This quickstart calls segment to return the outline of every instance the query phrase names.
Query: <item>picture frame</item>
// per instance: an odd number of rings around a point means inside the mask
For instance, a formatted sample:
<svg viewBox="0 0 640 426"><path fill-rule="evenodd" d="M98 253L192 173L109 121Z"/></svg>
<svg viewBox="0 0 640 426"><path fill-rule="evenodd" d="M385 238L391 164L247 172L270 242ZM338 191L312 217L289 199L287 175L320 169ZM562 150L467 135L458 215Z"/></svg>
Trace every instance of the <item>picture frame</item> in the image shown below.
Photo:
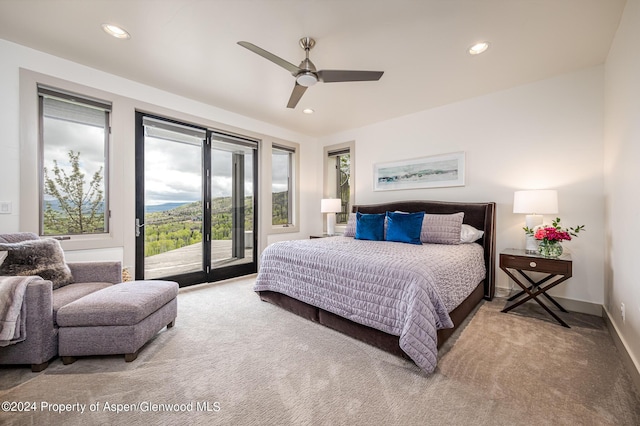
<svg viewBox="0 0 640 426"><path fill-rule="evenodd" d="M374 164L374 191L380 191L412 189L465 186L465 152L455 152L446 154L430 156L400 161L388 162Z"/></svg>

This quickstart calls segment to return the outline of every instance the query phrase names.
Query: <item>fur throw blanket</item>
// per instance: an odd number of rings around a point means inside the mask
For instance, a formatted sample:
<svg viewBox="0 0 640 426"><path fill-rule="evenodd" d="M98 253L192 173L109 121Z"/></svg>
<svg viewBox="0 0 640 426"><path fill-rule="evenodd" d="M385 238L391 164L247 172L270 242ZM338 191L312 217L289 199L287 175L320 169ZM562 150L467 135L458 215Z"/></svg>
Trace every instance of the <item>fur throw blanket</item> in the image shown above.
<svg viewBox="0 0 640 426"><path fill-rule="evenodd" d="M40 279L39 277L31 276L27 277L18 276L14 277L0 277L0 347L6 346L20 342L26 339L26 303L23 304L27 286L31 281Z"/></svg>

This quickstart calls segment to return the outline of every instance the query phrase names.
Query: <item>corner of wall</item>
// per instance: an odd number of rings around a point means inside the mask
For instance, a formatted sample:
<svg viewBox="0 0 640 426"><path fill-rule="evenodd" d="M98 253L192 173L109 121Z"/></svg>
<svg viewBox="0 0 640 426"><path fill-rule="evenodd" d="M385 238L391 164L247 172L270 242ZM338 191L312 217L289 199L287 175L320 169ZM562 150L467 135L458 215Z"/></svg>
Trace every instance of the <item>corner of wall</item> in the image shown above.
<svg viewBox="0 0 640 426"><path fill-rule="evenodd" d="M612 337L614 344L620 353L623 364L629 373L638 393L640 394L640 363L633 356L631 352L629 352L628 347L624 339L623 335L620 334L618 329L614 322L611 319L611 315L605 306L603 309L603 318L608 329Z"/></svg>

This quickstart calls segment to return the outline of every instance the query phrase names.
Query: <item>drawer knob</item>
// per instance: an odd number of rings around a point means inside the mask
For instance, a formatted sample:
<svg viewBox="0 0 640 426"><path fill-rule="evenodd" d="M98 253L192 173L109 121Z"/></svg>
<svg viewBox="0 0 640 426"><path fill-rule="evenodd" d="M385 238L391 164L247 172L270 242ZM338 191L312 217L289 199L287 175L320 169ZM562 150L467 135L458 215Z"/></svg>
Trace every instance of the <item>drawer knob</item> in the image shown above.
<svg viewBox="0 0 640 426"><path fill-rule="evenodd" d="M537 266L536 262L531 261L529 265L531 266L529 267L535 267Z"/></svg>

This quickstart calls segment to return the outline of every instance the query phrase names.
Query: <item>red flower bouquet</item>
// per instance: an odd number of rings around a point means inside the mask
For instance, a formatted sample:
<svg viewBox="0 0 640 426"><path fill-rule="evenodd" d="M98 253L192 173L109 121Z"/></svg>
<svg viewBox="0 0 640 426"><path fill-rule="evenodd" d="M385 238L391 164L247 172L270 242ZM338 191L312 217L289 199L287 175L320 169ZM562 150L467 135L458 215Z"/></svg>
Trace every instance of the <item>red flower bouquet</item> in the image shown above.
<svg viewBox="0 0 640 426"><path fill-rule="evenodd" d="M557 241L571 240L571 236L569 232L558 229L554 227L544 227L538 229L534 234L534 238L538 240Z"/></svg>
<svg viewBox="0 0 640 426"><path fill-rule="evenodd" d="M560 224L560 218L557 218L553 221L551 226L545 226L538 228L532 229L525 227L524 230L529 235L533 235L535 239L540 240L538 248L539 253L546 257L557 257L561 255L563 251L562 247L560 244L561 241L570 241L573 235L575 238L579 232L584 230L585 226L581 225L574 228L562 228Z"/></svg>

